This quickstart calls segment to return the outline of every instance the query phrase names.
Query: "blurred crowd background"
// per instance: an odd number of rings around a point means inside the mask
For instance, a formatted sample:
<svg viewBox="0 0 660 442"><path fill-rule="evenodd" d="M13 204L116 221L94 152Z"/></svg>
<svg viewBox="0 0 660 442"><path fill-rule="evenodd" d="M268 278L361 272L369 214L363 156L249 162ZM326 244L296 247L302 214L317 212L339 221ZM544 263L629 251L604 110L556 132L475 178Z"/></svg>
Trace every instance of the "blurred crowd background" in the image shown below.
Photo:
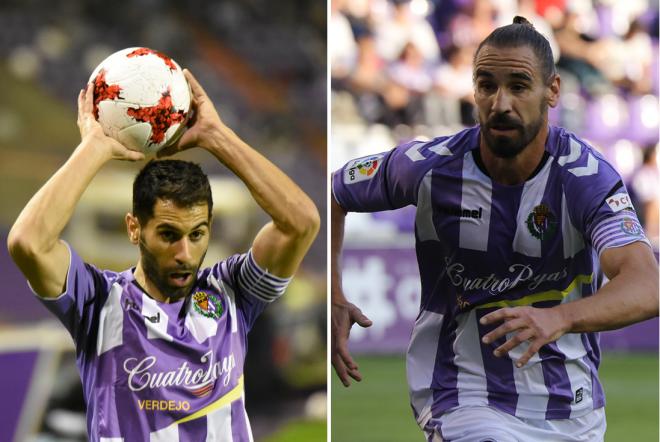
<svg viewBox="0 0 660 442"><path fill-rule="evenodd" d="M624 177L649 236L658 248L658 170L656 164L658 132L658 2L649 0L414 0L332 0L329 20L331 77L332 133L331 158L333 170L351 158L385 150L415 137L431 138L452 133L476 123L473 113L472 60L477 45L497 27L511 23L515 15L525 16L550 42L561 79L561 101L550 113L551 124L560 125L588 140L610 160ZM401 220L407 217L384 215L384 222L391 219L402 230L412 230L412 224Z"/></svg>
<svg viewBox="0 0 660 442"><path fill-rule="evenodd" d="M29 198L66 160L80 140L76 124L76 97L96 65L112 52L131 46L147 46L165 53L192 71L215 103L223 120L250 144L289 174L315 201L323 218L322 230L285 297L267 309L250 336L246 374L247 406L257 440L269 440L293 421L312 426L311 434L323 434L317 439L308 435L301 440L325 440L326 328L326 237L325 232L327 83L326 78L326 28L327 6L325 2L248 0L194 0L182 2L162 0L77 1L65 0L8 0L0 3L0 194L0 238L5 245L8 230ZM3 245L0 249L0 357L3 400L0 439L10 440L11 429L18 426L22 439L43 441L86 440L82 399L70 341L59 324L36 300ZM132 178L142 165L111 162L101 171L84 196L63 237L88 261L100 267L119 271L136 264L137 252L127 241L122 217L130 210ZM178 156L201 164L212 180L215 204L214 236L205 264L247 249L258 230L269 218L255 204L241 182L206 152L191 150ZM26 356L36 348L35 364L26 363L22 380L13 379L8 367L19 366L10 353ZM43 358L48 352L58 353L55 358ZM27 389L17 388L24 381Z"/></svg>

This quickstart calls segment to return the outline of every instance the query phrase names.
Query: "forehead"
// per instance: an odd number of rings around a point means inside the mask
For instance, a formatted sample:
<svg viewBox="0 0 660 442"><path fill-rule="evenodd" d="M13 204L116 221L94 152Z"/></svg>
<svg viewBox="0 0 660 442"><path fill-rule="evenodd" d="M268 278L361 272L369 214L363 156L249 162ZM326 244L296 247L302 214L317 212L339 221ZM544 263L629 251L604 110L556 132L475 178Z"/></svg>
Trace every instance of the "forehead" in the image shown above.
<svg viewBox="0 0 660 442"><path fill-rule="evenodd" d="M198 204L188 207L180 207L170 200L157 199L154 207L153 216L146 225L157 228L157 227L164 224L174 226L178 228L185 229L196 227L200 224L209 220L208 204Z"/></svg>
<svg viewBox="0 0 660 442"><path fill-rule="evenodd" d="M475 60L474 67L474 74L476 78L482 74L490 74L496 77L501 76L510 76L517 73L526 75L533 79L540 78L540 74L541 68L540 63L531 47L526 45L514 47L497 47L489 45L484 45L479 52Z"/></svg>

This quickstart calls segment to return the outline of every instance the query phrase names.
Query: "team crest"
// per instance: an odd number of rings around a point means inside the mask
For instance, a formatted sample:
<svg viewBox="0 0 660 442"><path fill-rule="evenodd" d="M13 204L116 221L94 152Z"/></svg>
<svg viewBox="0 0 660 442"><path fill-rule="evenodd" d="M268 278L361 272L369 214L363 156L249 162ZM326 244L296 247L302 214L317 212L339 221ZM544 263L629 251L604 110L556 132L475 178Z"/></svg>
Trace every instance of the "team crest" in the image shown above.
<svg viewBox="0 0 660 442"><path fill-rule="evenodd" d="M195 310L200 314L206 317L217 319L223 314L223 308L221 302L214 294L208 294L202 291L200 291L193 294L193 305Z"/></svg>
<svg viewBox="0 0 660 442"><path fill-rule="evenodd" d="M545 204L540 204L535 207L526 220L527 227L531 235L542 241L548 239L554 235L556 231L557 225L556 217Z"/></svg>
<svg viewBox="0 0 660 442"><path fill-rule="evenodd" d="M625 217L621 223L621 228L623 232L629 235L636 236L640 236L643 234L643 230L640 224L634 219L629 217Z"/></svg>

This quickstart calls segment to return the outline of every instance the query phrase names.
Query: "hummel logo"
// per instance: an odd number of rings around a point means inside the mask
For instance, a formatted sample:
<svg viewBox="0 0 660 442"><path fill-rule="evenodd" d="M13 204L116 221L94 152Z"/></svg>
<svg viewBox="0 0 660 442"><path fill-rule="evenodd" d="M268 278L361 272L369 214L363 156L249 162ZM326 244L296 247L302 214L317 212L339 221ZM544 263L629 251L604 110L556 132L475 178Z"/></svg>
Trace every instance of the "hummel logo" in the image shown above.
<svg viewBox="0 0 660 442"><path fill-rule="evenodd" d="M461 218L465 218L480 219L482 218L482 212L483 208L481 206L477 209L468 209L457 207L440 207L440 211L445 213L445 214L457 216Z"/></svg>
<svg viewBox="0 0 660 442"><path fill-rule="evenodd" d="M160 321L160 312L157 313L157 314L153 316L149 316L143 315L144 317L152 323L159 323Z"/></svg>

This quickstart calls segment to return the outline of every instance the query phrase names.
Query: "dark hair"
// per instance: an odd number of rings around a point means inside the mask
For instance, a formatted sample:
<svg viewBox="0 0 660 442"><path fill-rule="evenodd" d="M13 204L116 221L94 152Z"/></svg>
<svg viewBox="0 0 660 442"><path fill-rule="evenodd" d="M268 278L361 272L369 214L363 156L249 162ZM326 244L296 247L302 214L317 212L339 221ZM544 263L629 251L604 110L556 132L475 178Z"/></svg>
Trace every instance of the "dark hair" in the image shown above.
<svg viewBox="0 0 660 442"><path fill-rule="evenodd" d="M155 202L159 199L172 201L176 206L185 208L200 204L207 204L210 218L212 211L213 203L211 190L208 178L197 164L185 161L167 159L169 160L153 160L147 163L135 178L133 185L133 215L137 217L140 223L144 225L153 217Z"/></svg>
<svg viewBox="0 0 660 442"><path fill-rule="evenodd" d="M543 35L538 32L528 20L521 16L515 16L512 24L500 27L496 29L480 43L475 53L473 62L475 61L482 47L486 45L497 47L512 47L529 46L533 51L540 62L541 66L541 73L545 81L549 80L552 75L556 73L552 51L549 42Z"/></svg>

